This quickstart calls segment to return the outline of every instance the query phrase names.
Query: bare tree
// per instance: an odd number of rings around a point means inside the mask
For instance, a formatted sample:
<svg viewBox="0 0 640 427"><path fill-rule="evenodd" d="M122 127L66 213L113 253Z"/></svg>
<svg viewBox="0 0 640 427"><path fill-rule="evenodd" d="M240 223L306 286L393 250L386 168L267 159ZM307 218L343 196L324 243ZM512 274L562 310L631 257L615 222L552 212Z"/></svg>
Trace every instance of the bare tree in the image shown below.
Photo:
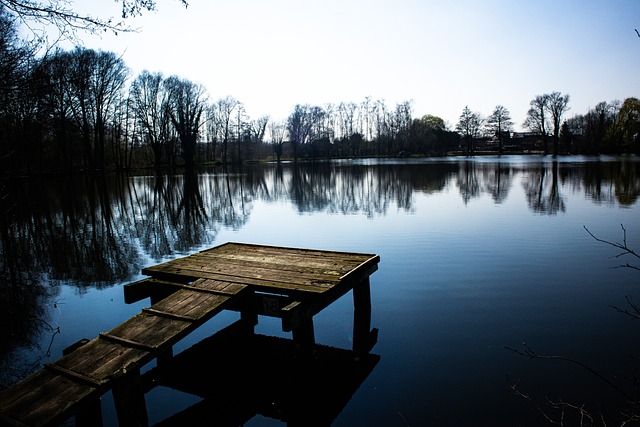
<svg viewBox="0 0 640 427"><path fill-rule="evenodd" d="M284 140L286 128L287 127L285 123L271 121L269 125L270 137L273 148L277 158L277 161L280 162L283 151Z"/></svg>
<svg viewBox="0 0 640 427"><path fill-rule="evenodd" d="M479 137L483 122L483 120L479 113L473 112L470 110L468 106L465 106L456 126L456 131L458 131L466 141L467 145L466 149L467 155L473 155L475 150L475 140Z"/></svg>
<svg viewBox="0 0 640 427"><path fill-rule="evenodd" d="M235 110L241 108L241 102L230 96L226 96L228 97L220 99L209 107L209 114L211 137L214 137L222 143L222 161L226 164L228 160L228 146L233 134L233 129L232 122Z"/></svg>
<svg viewBox="0 0 640 427"><path fill-rule="evenodd" d="M527 113L523 126L533 132L543 137L543 145L544 153L548 155L548 137L547 133L548 125L548 112L547 107L548 103L547 99L549 95L539 95L530 102L530 108Z"/></svg>
<svg viewBox="0 0 640 427"><path fill-rule="evenodd" d="M339 118L339 138L348 138L354 133L356 116L356 112L358 108L358 105L352 102L348 103L342 102L337 107Z"/></svg>
<svg viewBox="0 0 640 427"><path fill-rule="evenodd" d="M196 145L202 123L202 115L204 111L206 99L204 87L191 81L172 76L165 80L165 84L166 88L169 92L170 117L178 135L182 149L185 164L188 168L193 166L195 161Z"/></svg>
<svg viewBox="0 0 640 427"><path fill-rule="evenodd" d="M122 5L121 19L117 20L113 17L100 17L79 13L73 10L73 0L0 0L0 6L26 26L35 34L42 36L45 32L45 27L56 27L61 38L76 40L78 31L98 34L109 30L114 33L135 31L124 22L128 18L138 16L147 11L156 11L156 2L152 0L114 0ZM178 0L186 7L188 6L187 0Z"/></svg>
<svg viewBox="0 0 640 427"><path fill-rule="evenodd" d="M250 143L250 132L247 114L243 104L240 102L235 110L235 121L234 125L236 130L235 135L237 154L235 162L239 164L242 164L244 160L243 156L247 154L246 152Z"/></svg>
<svg viewBox="0 0 640 427"><path fill-rule="evenodd" d="M511 131L513 124L511 120L510 113L507 108L501 105L497 105L491 115L486 119L486 126L489 133L498 137L499 145L499 152L503 153L503 133Z"/></svg>
<svg viewBox="0 0 640 427"><path fill-rule="evenodd" d="M69 172L73 169L74 161L73 139L74 125L72 114L72 97L70 86L73 59L70 52L56 50L51 54L43 57L40 66L40 70L48 90L44 91L43 102L48 112L53 136L53 143L56 153L56 160L64 171Z"/></svg>
<svg viewBox="0 0 640 427"><path fill-rule="evenodd" d="M93 108L95 159L95 165L97 169L104 169L105 164L104 160L106 136L105 134L107 125L114 116L114 110L117 106L118 100L122 98L122 92L126 81L129 75L129 71L122 58L111 52L100 51L97 54L95 65L95 71L91 80L91 99L94 105Z"/></svg>
<svg viewBox="0 0 640 427"><path fill-rule="evenodd" d="M121 97L129 72L122 58L111 52L99 51L83 48L76 48L71 54L69 81L70 98L69 102L73 116L81 133L85 161L85 165L96 170L101 170L105 168L104 156L107 126L113 117L114 108Z"/></svg>
<svg viewBox="0 0 640 427"><path fill-rule="evenodd" d="M289 117L287 123L287 128L289 135L294 157L294 160L297 160L298 154L298 148L310 140L312 136L313 124L313 117L310 105L298 105L294 106L294 110Z"/></svg>
<svg viewBox="0 0 640 427"><path fill-rule="evenodd" d="M561 120L564 113L569 110L568 104L570 98L568 94L563 95L559 92L553 92L547 95L547 107L551 115L553 126L553 145L554 155L558 155L559 141L559 136L562 120Z"/></svg>
<svg viewBox="0 0 640 427"><path fill-rule="evenodd" d="M162 157L164 146L167 140L164 140L163 123L166 118L164 106L167 101L167 93L163 84L163 77L161 73L153 73L145 70L131 83L130 94L132 105L136 119L142 128L144 133L145 140L150 146L154 154L154 163L156 168L160 167L162 163Z"/></svg>
<svg viewBox="0 0 640 427"><path fill-rule="evenodd" d="M260 118L251 121L250 125L251 143L254 148L262 147L264 139L269 121L270 120L269 116L261 116Z"/></svg>
<svg viewBox="0 0 640 427"><path fill-rule="evenodd" d="M389 113L386 106L385 102L382 100L377 100L373 106L373 110L375 118L376 140L377 154L380 155L382 154L382 150L383 142L387 142L390 133L389 130Z"/></svg>

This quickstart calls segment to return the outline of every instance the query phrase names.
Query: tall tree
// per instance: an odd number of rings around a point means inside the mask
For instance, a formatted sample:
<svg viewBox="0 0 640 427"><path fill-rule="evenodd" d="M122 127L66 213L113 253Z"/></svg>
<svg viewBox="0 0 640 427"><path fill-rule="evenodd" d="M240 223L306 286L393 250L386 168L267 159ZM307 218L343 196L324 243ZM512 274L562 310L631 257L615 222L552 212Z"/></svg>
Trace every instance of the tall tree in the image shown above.
<svg viewBox="0 0 640 427"><path fill-rule="evenodd" d="M390 151L389 143L390 135L390 115L385 103L383 100L377 100L372 108L375 120L375 126L376 134L375 138L376 142L376 155L382 155L383 146L388 154Z"/></svg>
<svg viewBox="0 0 640 427"><path fill-rule="evenodd" d="M96 169L102 170L105 166L104 156L105 152L106 136L106 129L109 123L114 116L114 110L117 106L118 102L122 97L122 93L124 86L129 74L129 71L122 58L111 52L99 51L95 59L95 67L93 75L90 82L90 88L91 100L93 104L94 138L94 143L95 153L94 157Z"/></svg>
<svg viewBox="0 0 640 427"><path fill-rule="evenodd" d="M505 107L501 105L497 105L491 115L487 118L486 123L488 134L497 136L499 144L499 153L503 153L503 141L504 133L512 131L513 125L509 110Z"/></svg>
<svg viewBox="0 0 640 427"><path fill-rule="evenodd" d="M619 108L620 108L619 101L610 103L602 101L593 108L589 110L585 116L585 135L588 146L590 152L595 153L600 153L603 148L609 132L615 124Z"/></svg>
<svg viewBox="0 0 640 427"><path fill-rule="evenodd" d="M480 135L480 131L482 127L483 120L479 113L471 111L468 106L465 106L457 124L456 129L466 141L466 152L468 156L474 155L475 149L475 141Z"/></svg>
<svg viewBox="0 0 640 427"><path fill-rule="evenodd" d="M548 103L548 95L537 95L530 103L530 108L527 113L523 126L532 132L535 133L543 138L543 145L544 153L548 155L548 137L547 133L548 125L548 111L547 107Z"/></svg>
<svg viewBox="0 0 640 427"><path fill-rule="evenodd" d="M270 139L273 146L274 152L276 154L277 162L280 162L283 151L284 140L286 128L286 123L272 121L269 123Z"/></svg>
<svg viewBox="0 0 640 427"><path fill-rule="evenodd" d="M112 52L99 51L78 47L71 53L70 70L70 107L77 125L81 132L85 166L95 170L103 170L105 166L105 160L106 130L113 118L113 114L118 102L122 99L122 94L129 72L123 60Z"/></svg>
<svg viewBox="0 0 640 427"><path fill-rule="evenodd" d="M204 88L200 85L173 75L165 80L165 86L169 93L169 103L170 107L169 112L172 122L177 132L181 147L184 161L187 168L193 167L195 163L196 147L201 125L203 124L202 119L206 101Z"/></svg>
<svg viewBox="0 0 640 427"><path fill-rule="evenodd" d="M394 116L395 137L398 151L401 151L405 149L409 139L412 122L412 101L403 101L396 104L395 117Z"/></svg>
<svg viewBox="0 0 640 427"><path fill-rule="evenodd" d="M249 128L251 137L251 145L254 149L262 146L263 144L269 121L269 116L261 116L260 118L251 121ZM255 154L249 157L252 158L256 155Z"/></svg>
<svg viewBox="0 0 640 427"><path fill-rule="evenodd" d="M235 129L235 136L237 152L237 155L235 159L236 163L241 164L244 162L246 154L249 149L250 141L251 140L247 113L243 104L241 102L235 110L235 121L234 125Z"/></svg>
<svg viewBox="0 0 640 427"><path fill-rule="evenodd" d="M93 115L91 93L91 81L95 67L97 52L91 49L77 47L71 54L70 74L71 109L74 120L81 136L81 150L85 168L89 168L93 169L96 167L94 154L95 150L93 143L92 120Z"/></svg>
<svg viewBox="0 0 640 427"><path fill-rule="evenodd" d="M228 161L228 148L230 141L233 137L233 127L234 111L241 108L241 102L230 96L220 99L209 107L209 111L210 129L213 137L222 143L222 161L225 165Z"/></svg>
<svg viewBox="0 0 640 427"><path fill-rule="evenodd" d="M132 105L136 119L143 130L145 142L149 144L154 154L154 164L157 169L161 167L164 147L167 141L163 138L166 134L164 131L168 117L164 114L166 110L164 107L168 100L166 91L163 83L164 79L161 73L153 73L145 70L131 83L130 94Z"/></svg>
<svg viewBox="0 0 640 427"><path fill-rule="evenodd" d="M70 173L78 161L74 158L77 154L74 137L77 129L73 120L72 109L72 95L70 82L72 75L72 54L58 49L41 59L40 69L48 89L43 93L43 101L48 114L48 125L53 138L51 142L55 160L58 164L60 169Z"/></svg>
<svg viewBox="0 0 640 427"><path fill-rule="evenodd" d="M287 123L287 128L294 157L294 160L297 160L299 147L309 141L312 137L313 121L312 123L313 117L310 105L301 105L299 104L294 107L294 110L289 117Z"/></svg>
<svg viewBox="0 0 640 427"><path fill-rule="evenodd" d="M5 172L18 170L20 162L21 152L25 151L21 144L21 137L17 132L20 117L17 104L20 98L26 95L25 90L27 86L29 73L29 65L33 55L32 48L20 40L15 20L4 10L0 7L0 161L1 169Z"/></svg>
<svg viewBox="0 0 640 427"><path fill-rule="evenodd" d="M547 106L550 113L553 125L553 154L557 156L559 147L559 137L563 114L570 109L568 105L570 98L568 94L563 95L559 92L553 92L547 95Z"/></svg>
<svg viewBox="0 0 640 427"><path fill-rule="evenodd" d="M624 151L630 153L640 154L640 100L636 98L632 97L624 100L620 109L617 120L618 124L616 127L618 130L619 139L619 144Z"/></svg>

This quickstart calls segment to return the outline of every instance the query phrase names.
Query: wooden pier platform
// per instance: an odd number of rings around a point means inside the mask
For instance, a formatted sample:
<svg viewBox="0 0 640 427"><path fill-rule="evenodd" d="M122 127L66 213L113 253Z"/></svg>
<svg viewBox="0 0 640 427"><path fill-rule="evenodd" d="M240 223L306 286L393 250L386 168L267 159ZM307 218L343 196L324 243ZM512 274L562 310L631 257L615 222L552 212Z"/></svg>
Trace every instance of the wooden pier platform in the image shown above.
<svg viewBox="0 0 640 427"><path fill-rule="evenodd" d="M150 297L152 305L127 321L72 351L0 394L0 425L29 426L56 426L75 415L77 425L102 425L100 395L112 390L120 425L144 425L148 423L140 368L157 357L159 365L171 359L173 345L221 311L227 309L239 311L247 332L252 332L259 315L280 317L284 331L291 331L295 350L300 355L312 355L315 351L313 316L352 289L354 301L354 330L353 353L356 360L367 355L377 340L377 330L370 327L371 311L369 276L378 269L379 255L316 250L235 243L228 243L192 255L147 268L141 271L150 278L125 285L125 301L130 302Z"/></svg>

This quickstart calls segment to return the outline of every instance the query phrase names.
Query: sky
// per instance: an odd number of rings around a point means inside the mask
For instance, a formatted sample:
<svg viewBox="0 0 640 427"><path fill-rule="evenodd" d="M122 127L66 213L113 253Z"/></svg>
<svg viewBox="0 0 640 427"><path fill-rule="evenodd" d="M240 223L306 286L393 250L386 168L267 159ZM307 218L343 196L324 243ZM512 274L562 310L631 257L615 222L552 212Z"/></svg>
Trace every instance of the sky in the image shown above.
<svg viewBox="0 0 640 427"><path fill-rule="evenodd" d="M127 21L138 32L96 35L80 34L85 47L120 53L134 77L144 69L167 76L176 75L205 86L211 103L230 95L243 103L252 120L267 114L276 120L286 119L296 104L320 105L344 102L362 102L367 97L383 101L392 109L398 102L411 101L413 116L436 115L454 129L465 106L486 117L500 104L509 110L516 129L520 131L531 101L535 96L556 91L570 95L570 109L564 117L583 114L600 102L640 96L640 39L634 29L640 29L640 0L440 0L190 0L187 9L178 0L157 0L157 10ZM102 17L119 16L118 3L108 0L75 0L71 5L78 11Z"/></svg>

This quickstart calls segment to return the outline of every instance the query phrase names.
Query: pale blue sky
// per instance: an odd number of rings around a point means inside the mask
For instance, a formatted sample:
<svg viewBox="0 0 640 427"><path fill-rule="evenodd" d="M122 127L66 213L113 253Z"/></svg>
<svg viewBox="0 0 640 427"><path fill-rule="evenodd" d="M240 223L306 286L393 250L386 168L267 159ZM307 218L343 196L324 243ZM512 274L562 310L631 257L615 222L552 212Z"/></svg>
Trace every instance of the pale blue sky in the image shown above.
<svg viewBox="0 0 640 427"><path fill-rule="evenodd" d="M484 115L489 115L497 104L509 108L518 131L534 96L556 91L571 95L569 116L584 113L599 102L640 96L640 39L633 30L640 27L640 0L483 0L454 0L440 1L418 0L191 0L188 9L171 0L158 0L158 11L130 21L131 26L140 28L140 32L84 37L86 46L121 53L134 75L145 69L162 72L167 76L175 74L205 85L212 101L230 95L243 102L252 119L267 114L276 119L285 119L296 103L320 105L330 102L362 102L367 95L374 100L383 99L390 108L397 102L413 100L413 115L437 114L454 127L465 105ZM104 16L118 15L118 5L108 0L76 0L75 8Z"/></svg>

